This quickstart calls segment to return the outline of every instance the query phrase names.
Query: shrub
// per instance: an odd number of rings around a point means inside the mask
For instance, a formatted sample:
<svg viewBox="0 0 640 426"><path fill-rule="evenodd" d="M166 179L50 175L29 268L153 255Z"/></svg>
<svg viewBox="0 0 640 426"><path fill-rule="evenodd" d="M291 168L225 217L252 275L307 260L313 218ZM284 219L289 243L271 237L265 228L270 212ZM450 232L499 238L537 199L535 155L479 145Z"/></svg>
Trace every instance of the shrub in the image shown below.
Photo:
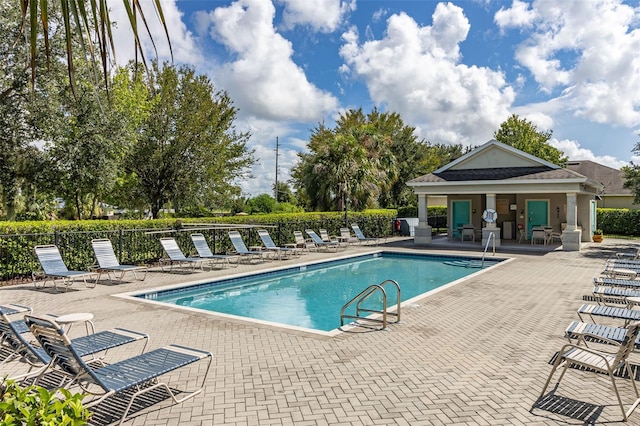
<svg viewBox="0 0 640 426"><path fill-rule="evenodd" d="M30 386L23 388L12 380L6 380L0 389L1 394L0 403L0 424L7 425L70 425L75 426L86 425L91 413L82 405L83 394L73 394L65 389L54 390L50 391L40 386ZM61 398L56 395L60 394Z"/></svg>

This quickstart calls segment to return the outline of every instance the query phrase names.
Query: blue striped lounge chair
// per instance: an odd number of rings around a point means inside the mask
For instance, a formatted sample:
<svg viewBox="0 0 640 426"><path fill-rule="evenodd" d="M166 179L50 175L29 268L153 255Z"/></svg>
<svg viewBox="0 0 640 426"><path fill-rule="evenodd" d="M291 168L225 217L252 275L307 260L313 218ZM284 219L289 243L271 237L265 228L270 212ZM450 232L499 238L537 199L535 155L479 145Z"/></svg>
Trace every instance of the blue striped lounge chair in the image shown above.
<svg viewBox="0 0 640 426"><path fill-rule="evenodd" d="M174 265L182 266L186 266L190 265L194 270L197 265L204 271L204 265L212 261L209 259L197 257L186 257L178 245L175 239L171 237L162 237L160 242L164 250L167 255L170 266L170 270L173 270Z"/></svg>
<svg viewBox="0 0 640 426"><path fill-rule="evenodd" d="M32 308L16 305L5 305L0 307L0 330L2 347L7 349L7 355L0 361L0 365L19 359L30 365L29 372L11 378L18 380L43 374L51 364L52 358L42 347L34 346L32 342L33 338L29 333L29 329L23 318L13 319L9 317L18 314L29 315ZM145 341L141 351L143 353L149 340L147 334L120 328L111 329L75 338L72 341L79 357L84 357L97 354L127 344L140 341Z"/></svg>
<svg viewBox="0 0 640 426"><path fill-rule="evenodd" d="M143 274L141 280L142 282L146 278L147 266L140 266L134 265L120 264L115 254L111 241L108 239L93 239L91 242L96 259L96 269L99 274L106 273L110 281L113 281L113 279L122 280L127 272L131 272L136 280L138 279L137 272L142 272ZM113 278L110 277L113 273Z"/></svg>
<svg viewBox="0 0 640 426"><path fill-rule="evenodd" d="M213 263L222 265L231 266L237 267L239 264L237 256L222 254L213 254L203 234L199 233L195 233L190 235L199 257L205 259L210 259ZM235 262L230 262L233 260Z"/></svg>
<svg viewBox="0 0 640 426"><path fill-rule="evenodd" d="M82 279L86 287L91 288L95 287L99 273L88 271L77 271L68 269L62 258L59 250L56 245L40 245L33 248L42 269L42 272L32 272L33 281L36 288L44 288L49 278L53 283L54 289L58 291L57 281L60 280L65 287L65 291L76 279ZM42 276L44 280L37 280ZM94 278L92 282L87 278Z"/></svg>
<svg viewBox="0 0 640 426"><path fill-rule="evenodd" d="M98 364L88 363L82 358L77 344L68 338L64 330L54 319L29 315L25 315L25 321L40 345L52 359L51 363L74 378L64 386L80 385L85 393L93 395L93 399L84 404L88 409L102 403L109 404L104 400L116 394L129 399L120 420L120 424L124 423L133 404L140 396L160 388L167 392L176 404L196 396L202 392L211 366L212 353L177 345L170 345L115 362ZM178 392L160 379L164 375L199 361L207 361L206 371L201 376L201 384L196 383L190 391ZM117 408L124 406L125 402Z"/></svg>
<svg viewBox="0 0 640 426"><path fill-rule="evenodd" d="M587 323L579 321L572 321L565 330L565 336L571 343L575 340L586 342L588 341L600 343L610 341L619 344L623 342L626 332L626 328L599 324ZM636 348L640 349L640 338L637 338L635 344Z"/></svg>
<svg viewBox="0 0 640 426"><path fill-rule="evenodd" d="M634 298L640 297L640 291L619 287L595 286L592 292L595 297L602 303L606 305L608 300L613 300L619 303L627 303L626 299L631 297Z"/></svg>
<svg viewBox="0 0 640 426"><path fill-rule="evenodd" d="M561 372L553 392L556 393L562 379L570 366L580 366L580 374L587 374L592 372L608 375L623 416L623 421L627 420L640 402L640 396L634 378L634 374L628 360L629 356L638 345L638 336L640 332L640 322L633 322L626 327L616 330L621 330L615 338L619 345L617 352L599 350L589 347L571 343L564 345L558 352L549 375L543 387L538 399L544 398L547 389L556 370L560 368ZM622 370L629 376L635 395L635 401L626 410L616 384L616 372ZM605 327L587 323L581 332L586 333L588 328ZM606 338L600 337L601 341L606 342Z"/></svg>
<svg viewBox="0 0 640 426"><path fill-rule="evenodd" d="M583 315L588 315L593 323L597 323L594 316L611 318L624 320L624 326L633 321L640 321L640 310L636 310L627 308L587 304L583 304L577 311L580 321L584 321Z"/></svg>
<svg viewBox="0 0 640 426"><path fill-rule="evenodd" d="M596 286L621 287L634 288L640 289L640 280L631 280L614 278L600 277L597 277L593 279Z"/></svg>

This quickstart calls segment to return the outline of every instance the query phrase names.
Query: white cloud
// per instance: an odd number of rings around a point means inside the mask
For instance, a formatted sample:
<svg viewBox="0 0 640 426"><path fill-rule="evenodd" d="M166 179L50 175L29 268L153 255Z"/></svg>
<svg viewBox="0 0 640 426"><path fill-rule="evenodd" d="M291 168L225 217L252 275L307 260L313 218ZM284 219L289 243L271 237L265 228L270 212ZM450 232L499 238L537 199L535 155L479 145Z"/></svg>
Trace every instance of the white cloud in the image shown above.
<svg viewBox="0 0 640 426"><path fill-rule="evenodd" d="M502 29L513 27L528 27L532 25L534 20L536 17L536 12L529 8L530 4L526 2L518 0L513 0L511 8L507 9L503 7L494 15L494 22Z"/></svg>
<svg viewBox="0 0 640 426"><path fill-rule="evenodd" d="M538 0L532 6L533 25L528 21L508 21L505 16L496 14L495 19L499 25L518 27L533 27L533 33L517 48L516 59L529 70L542 90L548 93L561 89L563 99L563 108L571 110L575 115L595 122L630 127L640 125L640 62L637 57L640 50L640 7L635 8L618 0L569 1L553 2Z"/></svg>
<svg viewBox="0 0 640 426"><path fill-rule="evenodd" d="M224 45L236 59L221 66L214 80L230 94L243 116L249 115L274 120L297 120L307 122L317 121L336 108L338 101L333 95L319 89L308 81L304 72L292 59L293 51L291 43L276 32L273 26L275 9L270 0L239 0L226 7L218 7L208 15L211 35L216 41ZM198 20L202 25L202 14Z"/></svg>
<svg viewBox="0 0 640 426"><path fill-rule="evenodd" d="M183 15L178 9L175 0L162 1L162 8L170 39L174 62L196 65L201 62L202 55L197 47L192 34L182 21ZM142 4L145 15L157 52L157 57L144 25L139 21L140 28L139 33L147 61L157 58L160 62L171 60L171 52L164 28L157 16L152 4L148 2ZM118 65L124 65L135 58L133 35L126 11L122 2L110 2L110 19L117 24L113 31L113 35L117 61Z"/></svg>
<svg viewBox="0 0 640 426"><path fill-rule="evenodd" d="M585 148L582 148L579 142L572 140L565 139L563 140L558 140L554 138L549 140L549 144L554 147L561 150L571 160L576 161L583 160L588 160L617 169L619 169L623 166L628 165L628 163L620 160L615 157L607 155L602 156L596 155L590 150Z"/></svg>
<svg viewBox="0 0 640 426"><path fill-rule="evenodd" d="M470 25L461 8L451 4L439 3L433 13L433 26L419 26L415 20L403 13L390 16L384 38L359 43L357 31L353 29L343 34L344 43L340 52L353 77L363 78L374 102L402 115L404 121L420 130L421 135L432 142L443 142L473 144L490 139L493 132L509 115L509 108L514 99L514 91L506 84L503 74L483 67L470 66L460 63L459 43L466 39Z"/></svg>
<svg viewBox="0 0 640 426"><path fill-rule="evenodd" d="M296 26L308 26L317 31L325 33L329 33L335 31L342 23L348 13L356 9L356 0L276 0L280 3L285 5L283 13L283 24L285 28L290 29Z"/></svg>

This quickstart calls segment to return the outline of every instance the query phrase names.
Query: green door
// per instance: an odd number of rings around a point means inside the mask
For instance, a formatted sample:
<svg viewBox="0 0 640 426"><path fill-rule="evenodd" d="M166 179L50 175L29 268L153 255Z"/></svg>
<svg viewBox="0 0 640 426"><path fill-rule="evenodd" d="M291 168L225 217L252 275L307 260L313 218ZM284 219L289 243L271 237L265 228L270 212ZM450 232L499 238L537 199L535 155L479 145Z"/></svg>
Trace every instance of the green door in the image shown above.
<svg viewBox="0 0 640 426"><path fill-rule="evenodd" d="M453 238L459 238L460 234L457 228L462 228L466 224L471 223L471 200L455 200L451 202L452 212L452 234Z"/></svg>
<svg viewBox="0 0 640 426"><path fill-rule="evenodd" d="M542 226L548 226L548 200L527 200L527 238L530 239L531 237L531 232L532 228Z"/></svg>

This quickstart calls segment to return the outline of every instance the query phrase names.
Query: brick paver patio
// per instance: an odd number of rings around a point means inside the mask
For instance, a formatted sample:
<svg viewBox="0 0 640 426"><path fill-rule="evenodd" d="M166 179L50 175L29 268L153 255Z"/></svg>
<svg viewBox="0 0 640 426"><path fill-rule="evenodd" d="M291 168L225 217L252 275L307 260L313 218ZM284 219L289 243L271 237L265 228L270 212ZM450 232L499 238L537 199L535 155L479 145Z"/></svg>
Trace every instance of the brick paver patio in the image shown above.
<svg viewBox="0 0 640 426"><path fill-rule="evenodd" d="M554 398L548 401L545 409L531 409L551 368L549 358L564 344L563 331L570 321L577 319L576 311L608 257L618 250L630 247L631 242L607 239L601 244L587 244L581 252L550 251L509 253L507 246L498 253L514 260L403 308L401 324L392 325L385 331L343 333L333 338L124 300L111 295L124 292L198 280L302 261L297 259L258 265L244 265L237 269L182 274L151 271L144 282L133 281L119 284L102 283L90 290L76 282L67 292L55 293L25 285L1 288L0 303L17 303L32 306L35 313L93 312L97 331L118 326L151 334L150 348L176 343L211 351L215 358L204 393L178 406L164 401L138 413L126 424L141 425L345 425L413 425L582 424L618 422L622 417L607 378L570 370ZM409 241L390 244L391 250L480 254L480 246L417 248ZM171 377L178 388L185 380L203 375L202 366L194 365ZM620 388L626 403L634 401L630 385L625 382ZM312 253L301 258L304 262L336 255ZM132 356L134 348L125 348L109 356ZM640 411L631 416L628 424L640 424ZM375 248L349 248L354 253ZM75 327L71 333L81 333L84 327ZM392 272L381 280L394 277ZM472 252L459 250L472 247ZM0 372L7 373L7 365Z"/></svg>

